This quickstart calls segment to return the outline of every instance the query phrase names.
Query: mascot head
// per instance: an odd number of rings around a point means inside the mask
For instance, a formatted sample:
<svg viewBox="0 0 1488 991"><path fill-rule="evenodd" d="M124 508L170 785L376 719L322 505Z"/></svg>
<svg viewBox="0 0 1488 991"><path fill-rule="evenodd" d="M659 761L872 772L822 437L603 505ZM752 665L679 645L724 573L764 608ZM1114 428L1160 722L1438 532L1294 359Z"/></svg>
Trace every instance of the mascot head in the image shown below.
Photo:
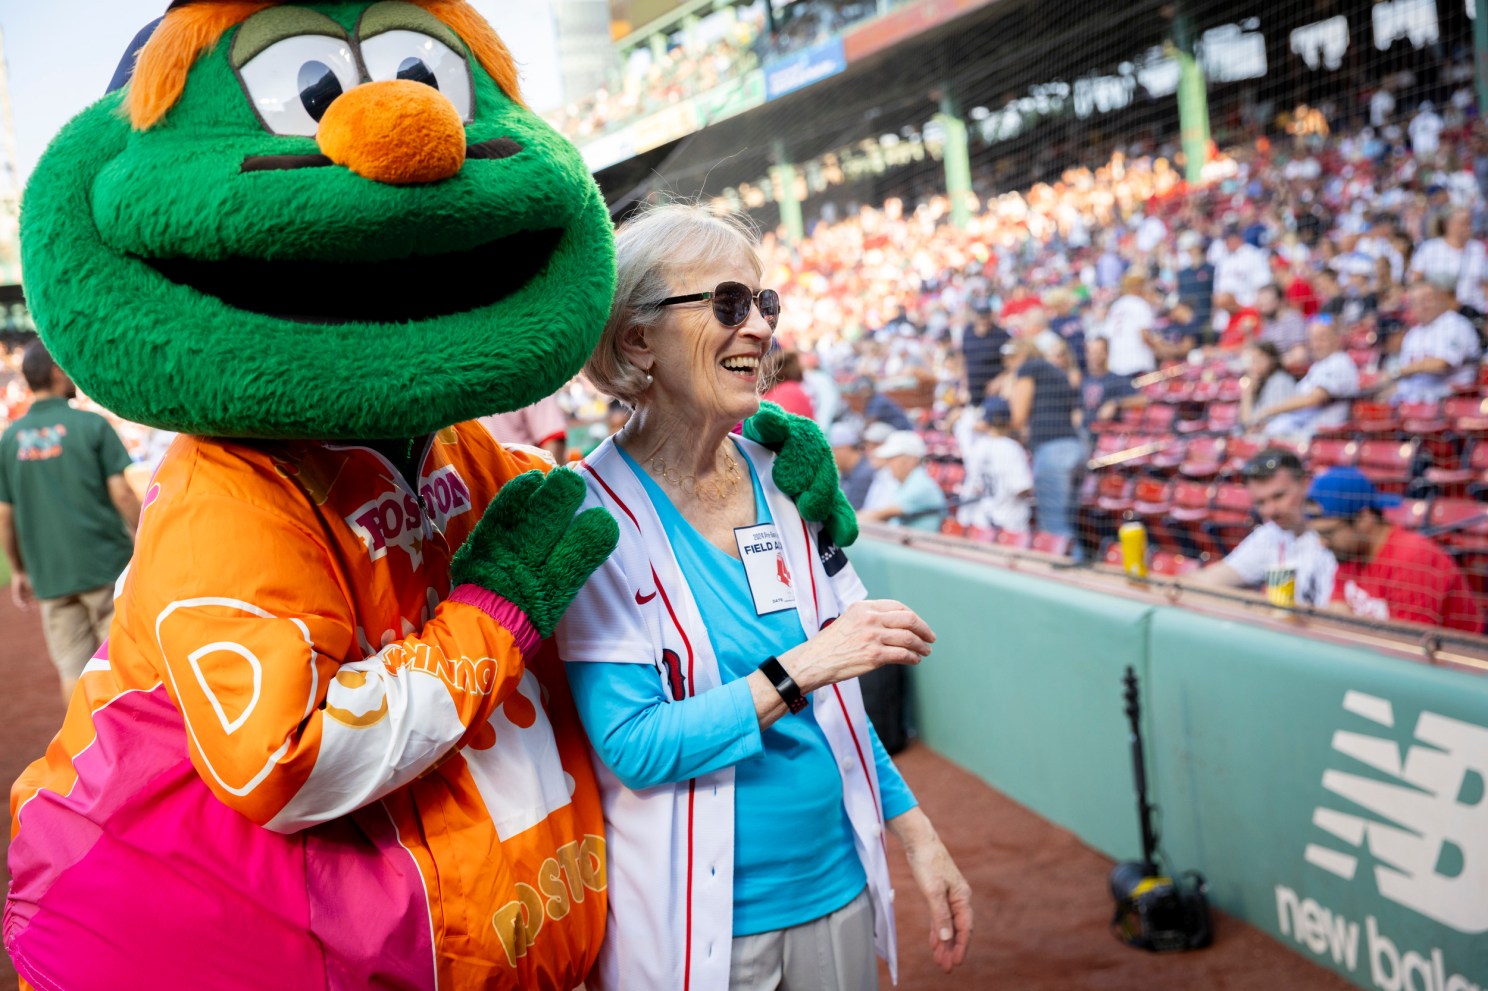
<svg viewBox="0 0 1488 991"><path fill-rule="evenodd" d="M613 236L603 201L578 152L521 102L513 59L489 25L462 0L302 3L237 0L177 0L138 50L129 82L77 116L54 140L29 181L23 206L22 241L28 299L47 347L85 392L123 417L201 435L273 438L393 438L429 432L470 417L524 406L557 389L582 366L605 322L614 282Z"/></svg>

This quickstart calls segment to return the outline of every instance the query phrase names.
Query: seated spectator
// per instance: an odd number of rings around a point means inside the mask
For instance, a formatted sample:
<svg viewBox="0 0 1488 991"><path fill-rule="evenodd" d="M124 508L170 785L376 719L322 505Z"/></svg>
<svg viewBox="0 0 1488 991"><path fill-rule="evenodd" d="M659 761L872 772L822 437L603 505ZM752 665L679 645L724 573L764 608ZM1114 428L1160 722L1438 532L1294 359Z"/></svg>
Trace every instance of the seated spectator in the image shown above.
<svg viewBox="0 0 1488 991"><path fill-rule="evenodd" d="M1379 310L1379 296L1373 287L1372 271L1357 270L1345 273L1337 295L1332 297L1322 310L1324 314L1332 316L1345 327L1360 323L1374 316Z"/></svg>
<svg viewBox="0 0 1488 991"><path fill-rule="evenodd" d="M1273 284L1262 288L1257 298L1257 309L1262 320L1259 340L1272 344L1283 356L1294 349L1305 347L1307 340L1306 325L1301 313L1287 304L1282 288Z"/></svg>
<svg viewBox="0 0 1488 991"><path fill-rule="evenodd" d="M1213 300L1214 309L1227 315L1253 305L1261 288L1274 280L1266 251L1246 242L1239 225L1231 224L1225 228L1222 241L1211 245L1207 260L1214 265ZM1216 313L1216 327L1221 330L1219 317Z"/></svg>
<svg viewBox="0 0 1488 991"><path fill-rule="evenodd" d="M1407 307L1410 326L1400 345L1399 364L1389 376L1397 382L1391 402L1437 402L1451 394L1454 386L1474 384L1482 348L1477 333L1467 318L1455 311L1451 292L1428 280L1415 284L1409 289Z"/></svg>
<svg viewBox="0 0 1488 991"><path fill-rule="evenodd" d="M946 513L946 502L944 494L922 465L927 450L924 441L913 430L896 430L871 454L880 465L879 477L885 484L876 484L858 518L866 522L886 522L918 530L939 532Z"/></svg>
<svg viewBox="0 0 1488 991"><path fill-rule="evenodd" d="M1186 304L1193 313L1196 325L1200 328L1204 343L1209 343L1212 322L1214 266L1206 262L1203 236L1196 231L1186 230L1178 237L1178 246L1183 265L1176 275L1178 297L1180 302Z"/></svg>
<svg viewBox="0 0 1488 991"><path fill-rule="evenodd" d="M1476 315L1488 313L1488 293L1484 290L1488 281L1488 252L1483 243L1471 238L1472 212L1466 209L1455 209L1446 215L1443 236L1432 238L1422 243L1411 258L1409 268L1412 282L1433 282L1441 286L1451 288L1459 305Z"/></svg>
<svg viewBox="0 0 1488 991"><path fill-rule="evenodd" d="M1159 317L1153 331L1148 337L1148 342L1158 362L1181 361L1196 347L1203 334L1188 304L1180 301Z"/></svg>
<svg viewBox="0 0 1488 991"><path fill-rule="evenodd" d="M1350 400L1359 392L1358 370L1351 358L1341 350L1341 336L1331 322L1319 319L1313 322L1309 329L1309 347L1313 362L1291 398L1260 409L1252 414L1251 424L1263 425L1263 434L1308 439L1320 428L1342 425L1348 421Z"/></svg>
<svg viewBox="0 0 1488 991"><path fill-rule="evenodd" d="M848 410L840 419L855 421L861 430L873 422L883 422L898 430L911 430L913 425L902 407L888 396L878 393L872 379L862 374L850 381L841 392Z"/></svg>
<svg viewBox="0 0 1488 991"><path fill-rule="evenodd" d="M1244 350L1246 372L1241 380L1240 415L1242 422L1250 422L1255 411L1270 408L1290 399L1296 394L1297 381L1283 366L1283 359L1275 344L1265 341L1254 343Z"/></svg>
<svg viewBox="0 0 1488 991"><path fill-rule="evenodd" d="M1145 297L1146 279L1141 273L1130 272L1121 278L1122 295L1111 305L1104 323L1089 336L1107 339L1109 343L1109 366L1111 371L1130 377L1156 369L1157 361L1149 341L1156 322L1156 314Z"/></svg>
<svg viewBox="0 0 1488 991"><path fill-rule="evenodd" d="M764 380L774 383L762 398L777 404L787 412L815 420L814 404L803 386L804 373L799 354L792 349L778 348L768 353L765 360L767 364Z"/></svg>
<svg viewBox="0 0 1488 991"><path fill-rule="evenodd" d="M1387 522L1382 511L1401 502L1398 496L1379 493L1366 476L1355 468L1332 468L1315 478L1309 491L1307 509L1313 530L1339 561L1332 598L1355 615L1369 619L1406 621L1476 633L1483 630L1482 609L1459 568L1449 555L1430 539Z"/></svg>
<svg viewBox="0 0 1488 991"><path fill-rule="evenodd" d="M1298 455L1281 448L1268 448L1258 453L1244 466L1243 477L1256 513L1263 521L1229 555L1199 572L1193 580L1196 584L1232 588L1260 588L1268 568L1285 567L1295 570L1295 603L1323 609L1332 600L1337 561L1317 535L1309 528L1305 513L1308 479Z"/></svg>
<svg viewBox="0 0 1488 991"><path fill-rule="evenodd" d="M1027 450L1010 436L1011 408L1001 397L989 397L982 403L980 420L974 429L971 442L964 455L966 477L961 487L958 519L963 525L1006 530L1022 533L1029 529L1033 483Z"/></svg>
<svg viewBox="0 0 1488 991"><path fill-rule="evenodd" d="M1110 371L1107 360L1110 344L1103 338L1092 338L1087 349L1088 374L1083 379L1081 390L1082 394L1083 422L1086 427L1098 420L1111 420L1120 408L1146 405L1147 397L1133 387L1131 378Z"/></svg>
<svg viewBox="0 0 1488 991"><path fill-rule="evenodd" d="M876 472L866 455L864 441L859 431L850 424L838 423L829 428L828 437L839 473L841 489L855 511L863 508Z"/></svg>

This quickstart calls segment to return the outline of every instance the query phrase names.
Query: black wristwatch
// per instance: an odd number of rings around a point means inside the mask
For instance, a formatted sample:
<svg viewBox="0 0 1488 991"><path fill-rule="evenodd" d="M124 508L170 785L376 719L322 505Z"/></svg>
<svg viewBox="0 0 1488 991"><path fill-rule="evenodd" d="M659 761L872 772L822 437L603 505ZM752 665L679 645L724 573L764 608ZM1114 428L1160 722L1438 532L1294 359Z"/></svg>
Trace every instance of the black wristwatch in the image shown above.
<svg viewBox="0 0 1488 991"><path fill-rule="evenodd" d="M759 669L772 684L781 697L791 715L798 713L807 706L809 700L778 659L772 655L759 665Z"/></svg>

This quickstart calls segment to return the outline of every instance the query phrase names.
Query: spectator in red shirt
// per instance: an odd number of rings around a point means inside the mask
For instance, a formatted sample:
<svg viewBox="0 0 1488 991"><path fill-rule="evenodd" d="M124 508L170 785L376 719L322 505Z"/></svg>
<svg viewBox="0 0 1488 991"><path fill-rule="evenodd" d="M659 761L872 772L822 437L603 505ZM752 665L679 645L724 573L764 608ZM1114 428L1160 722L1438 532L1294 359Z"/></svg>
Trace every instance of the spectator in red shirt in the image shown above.
<svg viewBox="0 0 1488 991"><path fill-rule="evenodd" d="M1477 633L1483 630L1482 608L1457 565L1435 542L1387 522L1381 511L1400 503L1399 497L1378 492L1366 476L1355 468L1333 468L1316 477L1309 490L1308 514L1314 530L1338 561L1332 598L1360 618L1407 621Z"/></svg>
<svg viewBox="0 0 1488 991"><path fill-rule="evenodd" d="M803 384L804 372L800 356L796 351L781 348L773 351L766 358L773 374L767 375L767 381L773 379L774 383L762 398L780 405L785 411L810 419L815 419L814 405Z"/></svg>

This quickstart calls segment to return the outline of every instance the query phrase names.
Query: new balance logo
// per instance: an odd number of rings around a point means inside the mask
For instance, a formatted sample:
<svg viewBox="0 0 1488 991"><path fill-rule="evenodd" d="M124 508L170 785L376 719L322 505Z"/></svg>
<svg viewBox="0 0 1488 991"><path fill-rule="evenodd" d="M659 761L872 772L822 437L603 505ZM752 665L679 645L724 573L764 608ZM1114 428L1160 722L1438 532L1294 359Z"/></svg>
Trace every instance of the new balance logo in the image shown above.
<svg viewBox="0 0 1488 991"><path fill-rule="evenodd" d="M1488 728L1423 711L1413 728L1417 744L1402 751L1392 739L1366 732L1338 730L1331 745L1343 757L1342 768L1362 764L1378 773L1359 774L1333 767L1324 771L1322 785L1345 801L1343 810L1319 805L1311 821L1338 842L1307 844L1304 855L1309 864L1352 881L1359 866L1359 852L1366 848L1375 862L1373 876L1380 895L1464 934L1488 933L1488 804ZM1360 728L1396 726L1391 701L1351 690L1344 695L1343 708ZM1372 817L1356 815L1356 808L1366 809Z"/></svg>

